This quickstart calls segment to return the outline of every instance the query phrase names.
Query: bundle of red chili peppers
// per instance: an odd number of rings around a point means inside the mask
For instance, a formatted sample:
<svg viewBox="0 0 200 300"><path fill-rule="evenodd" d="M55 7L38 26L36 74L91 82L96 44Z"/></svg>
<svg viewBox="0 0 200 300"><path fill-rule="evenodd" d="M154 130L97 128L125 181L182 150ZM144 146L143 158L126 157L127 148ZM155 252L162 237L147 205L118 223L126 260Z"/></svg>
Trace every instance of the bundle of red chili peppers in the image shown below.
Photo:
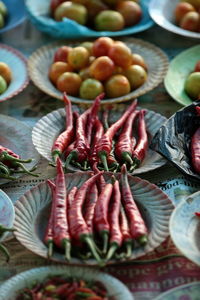
<svg viewBox="0 0 200 300"><path fill-rule="evenodd" d="M99 282L88 282L84 280L80 280L75 278L68 278L66 279L60 276L49 278L47 278L44 282L40 283L34 284L32 288L25 288L17 294L16 300L38 300L47 299L51 300L55 299L66 300L85 300L83 299L92 300L108 300L107 291L103 284Z"/></svg>
<svg viewBox="0 0 200 300"><path fill-rule="evenodd" d="M0 178L2 178L11 180L15 180L14 174L18 173L22 173L27 174L38 177L38 174L32 172L36 169L36 167L35 167L30 170L27 169L24 165L24 163L29 163L33 160L31 159L23 160L20 156L8 148L4 147L5 146L0 145Z"/></svg>
<svg viewBox="0 0 200 300"><path fill-rule="evenodd" d="M85 111L79 116L78 114L74 115L72 111L71 104L66 94L64 94L63 99L64 99L66 114L66 128L57 138L54 142L52 149L52 156L55 163L58 156L65 162L65 168L68 169L70 164L83 170L92 170L95 163L97 163L97 167L101 170L117 172L123 163L127 164L128 171L132 172L134 169L138 167L145 157L148 146L148 139L145 121L145 110L136 111L137 103L137 99L130 105L119 119L109 127L108 122L108 113L103 113L103 123L98 114L100 106L100 102L104 95L102 94L97 97L90 108Z"/></svg>
<svg viewBox="0 0 200 300"><path fill-rule="evenodd" d="M48 257L53 256L53 247L64 251L66 260L70 262L71 256L85 259L92 257L96 259L99 265L103 265L113 257L118 258L127 258L131 256L133 247L138 245L144 245L147 241L147 228L139 210L135 202L129 185L127 169L125 163L122 167L121 172L121 176L119 182L113 175L109 180L105 181L103 172L94 167L94 173L90 173L91 177L87 180L78 188L76 186L67 191L64 173L61 160L57 157L57 174L55 182L47 181L50 187L50 192L52 196L52 202L50 215L44 238L44 242L48 247Z"/></svg>

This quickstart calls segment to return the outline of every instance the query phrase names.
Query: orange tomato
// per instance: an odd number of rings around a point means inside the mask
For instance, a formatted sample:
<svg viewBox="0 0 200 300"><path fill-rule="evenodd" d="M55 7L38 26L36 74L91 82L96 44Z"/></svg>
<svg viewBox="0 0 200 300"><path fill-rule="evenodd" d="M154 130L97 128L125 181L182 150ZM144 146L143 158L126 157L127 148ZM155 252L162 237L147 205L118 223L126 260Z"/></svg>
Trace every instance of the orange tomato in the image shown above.
<svg viewBox="0 0 200 300"><path fill-rule="evenodd" d="M53 84L56 84L58 77L65 72L71 72L73 70L71 66L66 62L63 62L59 61L54 63L50 66L49 73L49 77Z"/></svg>
<svg viewBox="0 0 200 300"><path fill-rule="evenodd" d="M125 76L121 75L117 74L119 75L114 75L109 78L106 82L105 85L105 89L106 95L110 98L119 97L128 94L131 90L130 84L128 80Z"/></svg>
<svg viewBox="0 0 200 300"><path fill-rule="evenodd" d="M144 59L141 55L134 53L132 55L132 64L134 65L138 65L142 66L145 70L149 69L147 67L147 65Z"/></svg>
<svg viewBox="0 0 200 300"><path fill-rule="evenodd" d="M140 6L136 3L132 1L122 1L118 3L116 9L123 17L125 22L125 26L132 26L136 24L141 20L142 14L142 10Z"/></svg>
<svg viewBox="0 0 200 300"><path fill-rule="evenodd" d="M109 57L105 56L100 56L102 57L98 57L90 66L90 71L91 77L93 77L98 80L102 81L108 79L112 74L114 70L115 66L113 62Z"/></svg>
<svg viewBox="0 0 200 300"><path fill-rule="evenodd" d="M7 83L8 84L9 84L12 78L12 73L10 68L6 63L2 62L0 62L0 75L4 78Z"/></svg>
<svg viewBox="0 0 200 300"><path fill-rule="evenodd" d="M189 3L185 2L181 2L183 3L178 3L176 6L175 10L174 14L175 12L175 17L176 23L178 23L179 24L181 20L184 16L187 13L191 11L195 11L194 7Z"/></svg>
<svg viewBox="0 0 200 300"><path fill-rule="evenodd" d="M69 95L76 96L79 94L79 91L81 84L82 81L80 76L76 73L72 72L64 72L58 79L56 85L59 91L60 90L61 92L65 92Z"/></svg>
<svg viewBox="0 0 200 300"><path fill-rule="evenodd" d="M109 50L112 46L114 44L114 40L108 37L101 37L99 38L94 41L93 48L93 55L97 57L101 56L105 56L107 55Z"/></svg>
<svg viewBox="0 0 200 300"><path fill-rule="evenodd" d="M108 53L108 56L113 60L115 64L123 68L125 68L129 67L132 63L132 54L130 48L127 47L125 43L118 41L116 41L110 49Z"/></svg>

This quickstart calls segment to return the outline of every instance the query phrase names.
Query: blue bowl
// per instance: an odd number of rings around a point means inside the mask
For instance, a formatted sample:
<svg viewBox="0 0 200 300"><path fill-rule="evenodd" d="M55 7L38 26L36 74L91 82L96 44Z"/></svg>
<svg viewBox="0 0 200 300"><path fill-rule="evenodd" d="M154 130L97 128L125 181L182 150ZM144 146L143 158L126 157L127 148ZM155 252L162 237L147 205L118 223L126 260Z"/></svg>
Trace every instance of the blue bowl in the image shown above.
<svg viewBox="0 0 200 300"><path fill-rule="evenodd" d="M108 36L112 37L117 36L123 36L140 32L145 30L151 27L154 23L150 17L148 12L149 0L141 0L141 5L143 13L143 17L139 23L133 26L124 28L123 30L112 32L114 31L96 31L89 28L85 26L81 25L74 21L66 18L62 22L58 22L54 20L54 19L50 17L49 9L49 5L50 1L48 0L26 0L25 5L26 3L27 12L29 17L31 21L37 28L37 29L50 35L57 38L66 38L70 39L77 38L98 37L103 36Z"/></svg>
<svg viewBox="0 0 200 300"><path fill-rule="evenodd" d="M24 0L2 0L2 2L4 2L6 6L8 11L8 15L6 19L5 25L4 27L0 29L0 34L9 30L13 28L22 23L25 19L26 15L26 11L25 7Z"/></svg>

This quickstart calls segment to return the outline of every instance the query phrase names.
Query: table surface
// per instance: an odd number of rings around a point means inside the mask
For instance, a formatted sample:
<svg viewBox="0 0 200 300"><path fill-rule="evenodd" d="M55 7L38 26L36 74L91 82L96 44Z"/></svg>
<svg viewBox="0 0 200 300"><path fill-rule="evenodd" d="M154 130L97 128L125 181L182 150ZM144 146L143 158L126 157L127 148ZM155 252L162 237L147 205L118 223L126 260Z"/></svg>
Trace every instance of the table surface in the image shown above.
<svg viewBox="0 0 200 300"><path fill-rule="evenodd" d="M106 268L106 271L122 280L131 290L136 299L153 299L158 295L163 292L179 285L193 281L200 280L200 268L192 263L177 250L169 237L160 247L148 255L131 263L124 265L117 265ZM63 106L62 102L51 98L39 90L31 82L24 91L17 96L7 101L0 103L0 113L16 118L20 120L31 127L43 116L49 112ZM38 31L33 27L27 19L23 24L10 31L5 33L0 36L0 42L11 46L19 50L28 58L31 53L39 47L54 41L54 39ZM48 261L35 255L27 250L14 239L4 242L11 254L11 259L9 263L4 262L4 257L0 256L0 280L3 281L20 272L34 267L51 264ZM198 44L198 40L187 38L173 34L155 25L153 27L142 33L135 34L134 37L149 41L164 50L170 60L179 53L188 48ZM168 118L181 107L169 96L164 88L162 83L156 89L139 98L139 105L163 114ZM37 180L25 176L14 183L10 183L0 187L11 197L13 203L27 190L40 181L55 176L55 170L49 166L47 161L41 158L38 170L42 171L41 177ZM167 164L161 168L141 175L140 177L148 180L154 183L162 182L170 178L177 178L182 175L171 164Z"/></svg>

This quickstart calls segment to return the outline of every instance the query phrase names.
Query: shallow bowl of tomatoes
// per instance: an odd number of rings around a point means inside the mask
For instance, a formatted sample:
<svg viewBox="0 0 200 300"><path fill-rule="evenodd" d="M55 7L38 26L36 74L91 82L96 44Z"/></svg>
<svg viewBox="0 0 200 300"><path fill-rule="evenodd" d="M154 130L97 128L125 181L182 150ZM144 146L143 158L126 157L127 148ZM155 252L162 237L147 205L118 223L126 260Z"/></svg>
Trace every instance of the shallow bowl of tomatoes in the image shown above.
<svg viewBox="0 0 200 300"><path fill-rule="evenodd" d="M175 13L177 5L181 2L180 0L173 0L175 1L167 0L161 1L151 0L149 6L149 12L152 18L157 24L165 29L178 35L184 36L186 37L199 39L200 37L200 28L196 29L197 30L185 29L188 28L184 26L182 27L184 28L180 27L180 24L176 22L176 13ZM185 1L181 1L183 2L195 3L195 1L196 0L187 0ZM193 24L193 20L188 22ZM199 1L196 1L196 2L199 6ZM181 12L182 11L186 10L183 8L183 10L181 8Z"/></svg>
<svg viewBox="0 0 200 300"><path fill-rule="evenodd" d="M108 60L113 64L114 63L112 72L107 79L104 78L96 80L101 87L99 93L105 91L106 94L101 103L106 104L125 102L142 95L156 87L162 80L167 72L168 64L168 58L162 50L152 44L149 43L142 40L131 38L126 38L119 41L112 40L112 44L109 49L113 56L113 51L110 50L118 48L118 53L122 53L122 48L128 48L128 53L126 56L129 65L132 69L132 60L130 63L129 59L132 54L139 55L145 63L146 71L144 69L141 65L136 67L142 69L145 73L145 79L141 84L132 85L127 78L130 75L126 75L126 67L120 67L121 62L119 62L121 56L117 56L117 51L115 52L116 57L115 57L116 62L107 55L100 56L96 58L91 54L88 59L90 72L97 60L101 59ZM66 91L62 86L68 83L67 79L61 81L61 77L67 77L64 75L71 73L78 79L73 79L74 86L80 87L80 89L74 91L68 94L68 95L73 103L84 104L91 104L92 100L89 96L81 95L81 90L83 85L86 80L94 81L97 77L94 72L89 74L85 81L85 74L79 74L86 69L84 68L77 69L70 71L68 69L57 78L56 87L49 78L49 71L55 58L55 53L63 46L73 48L69 53L68 58L72 60L74 52L82 51L87 52L82 45L82 41L74 42L67 41L65 42L57 42L40 48L33 53L29 59L28 66L30 76L36 86L46 93L55 98L62 100L62 92ZM120 84L123 85L120 90L118 88L119 80L115 80L118 84L114 84L114 79L111 84L110 81L113 77L122 78L122 76L124 81L120 80ZM87 44L92 44L94 46L98 39L94 41L87 41ZM140 79L144 77L139 75L134 77ZM104 73L104 67L101 67L101 73ZM95 59L90 66L90 60ZM114 93L119 90L118 96ZM70 60L69 64L70 68L72 64ZM122 89L126 91L120 94ZM57 61L53 65L56 63L64 63ZM73 60L76 61L76 56ZM70 77L70 82L73 80ZM106 61L106 67L108 64ZM107 36L106 38L110 40Z"/></svg>
<svg viewBox="0 0 200 300"><path fill-rule="evenodd" d="M114 31L98 31L91 28L85 25L80 24L71 19L65 18L61 22L57 22L50 14L50 1L48 0L42 1L36 0L26 0L26 6L28 14L31 21L39 30L48 34L54 37L61 38L73 38L71 39L78 38L96 37L105 36L123 36L143 31L149 28L153 25L153 22L149 15L148 10L148 0L141 0L141 6L143 15L140 21L136 24L132 26L126 27L120 30ZM92 16L92 21L94 18Z"/></svg>
<svg viewBox="0 0 200 300"><path fill-rule="evenodd" d="M38 297L39 293L48 297L52 296L61 299L67 299L70 286L71 290L71 294L75 294L73 299L85 299L84 295L89 299L91 293L93 297L97 294L99 298L97 299L108 300L132 300L134 299L131 293L128 289L122 282L110 275L99 271L96 269L78 267L55 265L50 266L35 268L21 273L8 280L1 286L0 291L2 299L12 300L25 299L32 296Z"/></svg>

